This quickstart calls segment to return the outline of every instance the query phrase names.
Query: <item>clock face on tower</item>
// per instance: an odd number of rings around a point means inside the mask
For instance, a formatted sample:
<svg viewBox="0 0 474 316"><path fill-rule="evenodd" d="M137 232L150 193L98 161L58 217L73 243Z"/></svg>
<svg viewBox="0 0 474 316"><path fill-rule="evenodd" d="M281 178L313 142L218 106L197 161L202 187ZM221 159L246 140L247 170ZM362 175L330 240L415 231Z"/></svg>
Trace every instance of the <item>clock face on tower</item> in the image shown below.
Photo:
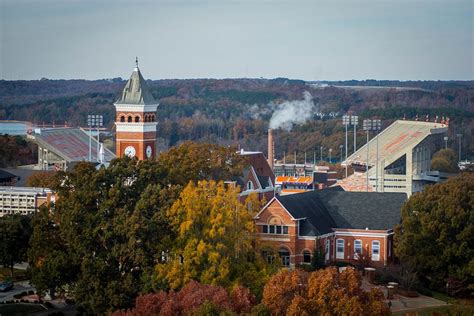
<svg viewBox="0 0 474 316"><path fill-rule="evenodd" d="M147 158L150 158L152 154L152 149L150 145L149 144L146 148L146 154Z"/></svg>
<svg viewBox="0 0 474 316"><path fill-rule="evenodd" d="M126 155L131 158L135 156L136 152L135 148L132 146L127 146L124 151L125 155Z"/></svg>

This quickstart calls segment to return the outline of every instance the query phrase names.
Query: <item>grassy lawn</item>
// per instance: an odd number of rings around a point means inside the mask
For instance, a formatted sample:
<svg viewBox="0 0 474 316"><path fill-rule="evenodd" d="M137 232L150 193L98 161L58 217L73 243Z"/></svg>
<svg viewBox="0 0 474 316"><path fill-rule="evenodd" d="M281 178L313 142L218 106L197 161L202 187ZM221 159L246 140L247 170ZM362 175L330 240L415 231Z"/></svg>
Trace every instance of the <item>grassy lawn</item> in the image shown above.
<svg viewBox="0 0 474 316"><path fill-rule="evenodd" d="M1 304L0 307L0 315L6 315L17 316L26 315L34 313L41 312L46 310L45 308L38 304L26 304L20 303L18 304Z"/></svg>
<svg viewBox="0 0 474 316"><path fill-rule="evenodd" d="M14 269L14 274L13 281L23 281L28 279L27 275L26 274L26 270L24 270ZM4 280L6 278L10 278L10 269L8 268L0 267L0 280Z"/></svg>

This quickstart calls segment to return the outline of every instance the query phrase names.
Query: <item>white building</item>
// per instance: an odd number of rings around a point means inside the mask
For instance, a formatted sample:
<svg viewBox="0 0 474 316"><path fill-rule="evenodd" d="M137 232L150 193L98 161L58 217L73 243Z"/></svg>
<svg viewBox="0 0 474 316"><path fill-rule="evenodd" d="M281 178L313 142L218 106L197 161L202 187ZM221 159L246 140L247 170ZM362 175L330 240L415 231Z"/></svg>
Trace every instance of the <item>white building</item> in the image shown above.
<svg viewBox="0 0 474 316"><path fill-rule="evenodd" d="M41 205L46 205L51 202L54 202L54 196L51 190L46 188L22 187L0 187L0 216L16 214L25 215L30 215L35 213Z"/></svg>

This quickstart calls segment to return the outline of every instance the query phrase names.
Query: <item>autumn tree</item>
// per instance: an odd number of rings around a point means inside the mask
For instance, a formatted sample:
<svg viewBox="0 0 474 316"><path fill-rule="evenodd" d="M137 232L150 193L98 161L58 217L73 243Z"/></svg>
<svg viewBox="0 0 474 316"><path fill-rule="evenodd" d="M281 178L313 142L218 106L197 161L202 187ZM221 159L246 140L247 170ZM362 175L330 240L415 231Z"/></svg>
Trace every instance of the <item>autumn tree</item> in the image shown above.
<svg viewBox="0 0 474 316"><path fill-rule="evenodd" d="M27 255L26 257L31 230L30 217L19 215L7 215L0 218L0 264L10 269L11 277L13 277L14 269L14 264L19 263L26 261Z"/></svg>
<svg viewBox="0 0 474 316"><path fill-rule="evenodd" d="M402 221L395 234L395 251L401 261L425 280L434 288L441 290L446 290L446 281L448 277L453 277L463 282L466 290L469 285L474 283L474 226L474 198L472 193L474 189L474 173L464 173L443 183L429 186L422 192L412 195L402 210Z"/></svg>
<svg viewBox="0 0 474 316"><path fill-rule="evenodd" d="M457 162L457 157L455 153L452 149L441 149L433 155L431 162L431 169L433 170L451 173L457 173L459 170Z"/></svg>
<svg viewBox="0 0 474 316"><path fill-rule="evenodd" d="M238 188L227 186L222 182L217 182L212 181L200 181L196 184L190 182L183 191L168 213L168 217L177 236L174 242L174 246L165 262L156 266L158 278L164 281L172 289L180 288L192 280L196 280L202 283L229 287L235 284L251 285L258 280L268 276L268 271L264 269L259 256L255 255L254 242L254 229L253 216L255 212L249 207L258 208L255 202L246 205L239 202L237 198L239 192Z"/></svg>
<svg viewBox="0 0 474 316"><path fill-rule="evenodd" d="M44 171L40 172L36 172L29 176L26 180L26 185L30 187L37 187L52 188L56 186L58 184L54 183L57 181L56 172L52 171Z"/></svg>
<svg viewBox="0 0 474 316"><path fill-rule="evenodd" d="M234 288L229 294L226 289L220 286L206 285L195 281L191 281L178 292L172 291L168 292L160 291L158 293L144 294L137 297L135 303L135 307L125 311L116 311L111 315L116 316L160 315L209 315L225 313L231 314L236 313L238 314L249 313L255 303L255 299L248 289L241 287Z"/></svg>
<svg viewBox="0 0 474 316"><path fill-rule="evenodd" d="M262 303L270 310L273 315L371 315L390 315L389 307L384 304L382 292L374 289L368 292L361 288L361 278L355 269L347 269L341 273L337 271L337 268L332 267L309 273L297 270L293 271L282 270L271 279L265 287Z"/></svg>
<svg viewBox="0 0 474 316"><path fill-rule="evenodd" d="M98 314L102 314L117 308L132 306L134 298L146 286L147 278L153 274L153 267L173 238L165 213L168 207L168 200L173 199L173 185L168 185L165 189L159 181L162 177L162 170L155 161L146 161L140 162L128 158L113 160L108 168L103 168L97 171L93 165L86 163L79 164L70 172L62 172L58 174L60 185L54 188L59 197L48 219L45 214L35 222L35 233L31 242L30 261L33 271L39 275L33 278L32 283L43 289L52 289L65 283L74 291L75 298L88 310ZM61 279L64 269L68 268L75 273L65 280Z"/></svg>

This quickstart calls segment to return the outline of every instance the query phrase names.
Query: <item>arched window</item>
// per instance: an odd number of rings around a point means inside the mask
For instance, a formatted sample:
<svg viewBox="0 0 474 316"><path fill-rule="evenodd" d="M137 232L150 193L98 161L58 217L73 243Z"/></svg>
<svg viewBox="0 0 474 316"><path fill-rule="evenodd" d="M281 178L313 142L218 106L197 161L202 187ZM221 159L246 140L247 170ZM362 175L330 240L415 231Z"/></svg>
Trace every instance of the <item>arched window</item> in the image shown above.
<svg viewBox="0 0 474 316"><path fill-rule="evenodd" d="M287 267L290 266L290 252L285 248L280 248L280 250L278 251L280 259L281 259L282 265L283 266Z"/></svg>
<svg viewBox="0 0 474 316"><path fill-rule="evenodd" d="M151 122L155 122L155 116L156 115L152 114L150 120Z"/></svg>
<svg viewBox="0 0 474 316"><path fill-rule="evenodd" d="M306 263L310 263L311 261L311 252L307 250L303 251L303 262Z"/></svg>
<svg viewBox="0 0 474 316"><path fill-rule="evenodd" d="M139 116L135 116L135 121L136 123L140 122L140 117Z"/></svg>
<svg viewBox="0 0 474 316"><path fill-rule="evenodd" d="M248 181L247 184L247 190L253 190L254 186L253 188L253 184L252 181Z"/></svg>
<svg viewBox="0 0 474 316"><path fill-rule="evenodd" d="M125 116L122 115L120 118L120 122L125 122Z"/></svg>
<svg viewBox="0 0 474 316"><path fill-rule="evenodd" d="M146 113L144 117L144 122L147 123L145 122L149 122L149 117Z"/></svg>
<svg viewBox="0 0 474 316"><path fill-rule="evenodd" d="M128 120L127 120L130 124L132 121L132 116L128 116Z"/></svg>

